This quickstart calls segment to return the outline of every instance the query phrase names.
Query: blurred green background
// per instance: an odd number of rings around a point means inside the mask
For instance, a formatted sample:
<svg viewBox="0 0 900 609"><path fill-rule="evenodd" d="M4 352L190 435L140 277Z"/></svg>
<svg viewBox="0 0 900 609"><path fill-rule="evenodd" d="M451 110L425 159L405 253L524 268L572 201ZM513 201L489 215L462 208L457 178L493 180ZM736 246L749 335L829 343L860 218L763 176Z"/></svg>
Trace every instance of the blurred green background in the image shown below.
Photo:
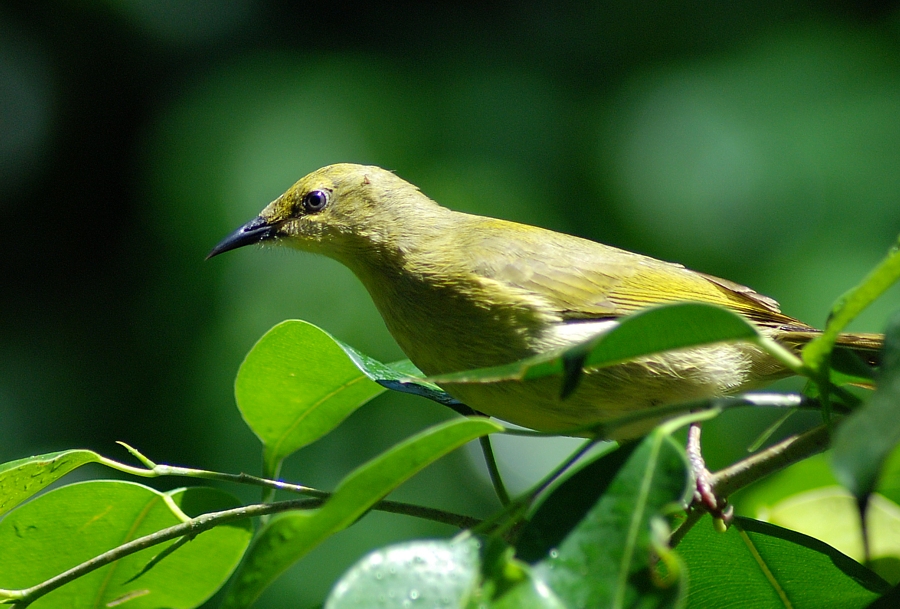
<svg viewBox="0 0 900 609"><path fill-rule="evenodd" d="M204 263L209 248L307 172L335 161L369 163L391 168L446 206L558 229L672 261L749 285L781 301L785 313L822 325L833 300L857 282L893 243L900 228L900 15L897 2L550 2L313 3L272 0L4 1L0 3L0 207L3 299L0 317L0 461L77 446L126 459L114 440L125 440L158 461L217 470L259 472L260 448L235 409L231 386L242 357L268 328L286 318L304 318L370 355L386 361L402 357L361 286L348 271L327 259L270 249L238 251ZM291 458L283 474L294 481L330 489L348 470L398 440L449 415L431 402L387 394L361 409L335 433ZM374 513L300 563L260 600L259 607L311 607L323 597L334 578L372 546L414 536L447 535L448 528ZM455 455L413 480L397 497L481 516L497 508L475 452ZM499 443L501 465L516 489L551 468L573 444L569 441L505 439ZM736 411L708 426L706 441L713 466L739 458L774 414ZM857 330L878 331L900 303L900 292L893 290L855 324ZM257 490L237 490L247 501L258 498Z"/></svg>

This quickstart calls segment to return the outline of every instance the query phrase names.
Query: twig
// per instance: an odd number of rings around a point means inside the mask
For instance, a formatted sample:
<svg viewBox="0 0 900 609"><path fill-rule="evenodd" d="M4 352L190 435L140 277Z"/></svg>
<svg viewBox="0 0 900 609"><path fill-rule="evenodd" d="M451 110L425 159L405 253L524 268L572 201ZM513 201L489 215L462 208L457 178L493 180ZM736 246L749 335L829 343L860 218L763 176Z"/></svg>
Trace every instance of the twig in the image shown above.
<svg viewBox="0 0 900 609"><path fill-rule="evenodd" d="M243 473L239 474L232 474L157 464L132 447L122 442L118 442L140 461L147 469L136 468L101 457L103 464L119 470L145 477L157 477L169 475L216 480L248 484L305 495L323 501L331 497L333 493L305 486L275 480L271 480ZM438 509L425 507L407 503L387 500L382 500L373 506L373 510L407 515L451 525L460 528L469 528L480 523L478 519Z"/></svg>
<svg viewBox="0 0 900 609"><path fill-rule="evenodd" d="M301 485L263 478L244 473L236 474L231 474L206 470L181 467L155 463L137 450L122 441L117 442L143 464L144 468L130 466L101 456L100 463L123 472L142 477L151 478L166 476L178 476L221 481L259 486L275 490L280 490L324 499L329 497L330 493Z"/></svg>

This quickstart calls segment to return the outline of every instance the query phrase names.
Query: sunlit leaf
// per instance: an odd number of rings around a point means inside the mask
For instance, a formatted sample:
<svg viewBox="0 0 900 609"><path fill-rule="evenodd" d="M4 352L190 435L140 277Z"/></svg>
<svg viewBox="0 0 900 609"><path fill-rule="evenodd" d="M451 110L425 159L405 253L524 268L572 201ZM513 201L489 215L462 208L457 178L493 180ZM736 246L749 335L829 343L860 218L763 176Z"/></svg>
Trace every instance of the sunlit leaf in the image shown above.
<svg viewBox="0 0 900 609"><path fill-rule="evenodd" d="M297 320L288 320L275 326L260 339L247 355L239 370L235 385L236 402L245 420L264 444L264 474L274 478L282 460L292 453L329 433L355 410L387 389L416 394L444 404L456 404L454 400L435 385L420 378L423 374L408 360L386 364L367 356L339 341L310 323Z"/></svg>
<svg viewBox="0 0 900 609"><path fill-rule="evenodd" d="M770 507L787 498L802 492L828 486L837 486L838 483L829 464L830 455L819 453L796 463L782 470L772 474L741 490L730 497L740 515L766 520L764 515Z"/></svg>
<svg viewBox="0 0 900 609"><path fill-rule="evenodd" d="M479 576L479 543L474 538L467 537L452 541L416 541L389 546L373 552L356 563L336 584L325 604L325 609L387 609L407 605L427 607L465 607L475 591Z"/></svg>
<svg viewBox="0 0 900 609"><path fill-rule="evenodd" d="M770 506L762 512L765 521L811 536L824 542L857 561L865 560L864 547L857 501L844 487L834 485L796 493ZM900 506L878 494L872 494L866 512L866 526L869 538L869 553L872 560L887 559L900 560ZM900 573L882 571L873 566L873 570L893 584L900 580ZM880 565L890 565L892 561L882 560Z"/></svg>
<svg viewBox="0 0 900 609"><path fill-rule="evenodd" d="M73 470L85 464L101 462L102 457L90 450L69 450L24 458L0 465L0 516Z"/></svg>
<svg viewBox="0 0 900 609"><path fill-rule="evenodd" d="M347 476L340 484L333 495L321 508L307 512L292 512L275 517L260 531L237 575L226 599L225 606L231 609L249 606L278 575L332 534L352 524L379 500L421 469L471 440L504 429L499 424L481 418L477 419L455 419L428 429L399 444L363 465Z"/></svg>
<svg viewBox="0 0 900 609"><path fill-rule="evenodd" d="M754 609L761 607L792 607L796 609L851 609L865 607L888 589L887 583L869 570L821 541L769 524L745 518L736 518L732 526L724 533L715 532L708 516L694 526L677 548L687 565L690 575L689 608L724 607Z"/></svg>
<svg viewBox="0 0 900 609"><path fill-rule="evenodd" d="M264 444L264 470L266 476L274 476L282 460L295 451L329 433L355 410L385 390L364 373L336 340L322 330L307 322L291 320L278 324L263 336L247 355L239 370L235 384L236 401L245 421Z"/></svg>
<svg viewBox="0 0 900 609"><path fill-rule="evenodd" d="M17 589L30 587L124 543L184 521L187 516L236 507L238 503L233 497L214 489L197 487L164 494L138 484L116 481L92 481L65 486L49 492L7 514L0 523L0 589ZM140 551L89 573L38 599L29 607L110 607L127 602L128 607L152 609L164 607L185 609L198 606L220 588L237 565L250 540L251 532L249 522L237 522L204 532L145 570L162 551L176 541L171 541Z"/></svg>
<svg viewBox="0 0 900 609"><path fill-rule="evenodd" d="M718 342L755 339L758 335L756 330L747 320L724 308L700 303L680 303L648 309L637 313L624 320L611 332L590 345L584 364L591 367L609 365L652 353Z"/></svg>

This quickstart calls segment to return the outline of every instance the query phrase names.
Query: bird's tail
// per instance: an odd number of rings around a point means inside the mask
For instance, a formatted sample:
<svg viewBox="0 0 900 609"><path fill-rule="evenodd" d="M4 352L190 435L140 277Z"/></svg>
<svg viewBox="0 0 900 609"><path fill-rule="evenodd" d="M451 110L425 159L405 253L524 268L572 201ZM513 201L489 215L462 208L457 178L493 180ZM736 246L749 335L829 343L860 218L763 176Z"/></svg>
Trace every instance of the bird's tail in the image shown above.
<svg viewBox="0 0 900 609"><path fill-rule="evenodd" d="M880 364L881 352L884 342L884 335L872 333L845 333L839 335L836 342L836 351L842 350L851 352L860 358L870 367L876 367ZM777 334L777 340L797 350L821 334L819 331L807 330L787 331Z"/></svg>
<svg viewBox="0 0 900 609"><path fill-rule="evenodd" d="M839 335L837 341L837 345L847 348L860 354L867 353L873 353L878 354L882 349L884 342L884 335L871 333L847 333Z"/></svg>

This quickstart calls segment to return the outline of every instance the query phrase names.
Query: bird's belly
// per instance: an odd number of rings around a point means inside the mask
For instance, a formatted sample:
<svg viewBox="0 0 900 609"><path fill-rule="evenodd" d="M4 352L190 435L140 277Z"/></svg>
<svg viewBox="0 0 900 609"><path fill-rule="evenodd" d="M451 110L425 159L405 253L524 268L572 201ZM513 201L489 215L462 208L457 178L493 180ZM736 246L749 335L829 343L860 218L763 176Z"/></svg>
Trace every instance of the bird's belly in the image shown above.
<svg viewBox="0 0 900 609"><path fill-rule="evenodd" d="M514 424L541 431L562 431L598 422L608 423L622 416L664 405L732 394L759 386L784 375L758 373L766 369L768 356L752 345L729 344L669 352L608 367L586 371L575 392L565 399L561 399L562 377L556 376L524 381L506 381L490 383L446 384L441 385L447 392L476 410ZM661 420L648 412L648 418L622 427L612 426L603 434L610 439L625 439L642 435Z"/></svg>

